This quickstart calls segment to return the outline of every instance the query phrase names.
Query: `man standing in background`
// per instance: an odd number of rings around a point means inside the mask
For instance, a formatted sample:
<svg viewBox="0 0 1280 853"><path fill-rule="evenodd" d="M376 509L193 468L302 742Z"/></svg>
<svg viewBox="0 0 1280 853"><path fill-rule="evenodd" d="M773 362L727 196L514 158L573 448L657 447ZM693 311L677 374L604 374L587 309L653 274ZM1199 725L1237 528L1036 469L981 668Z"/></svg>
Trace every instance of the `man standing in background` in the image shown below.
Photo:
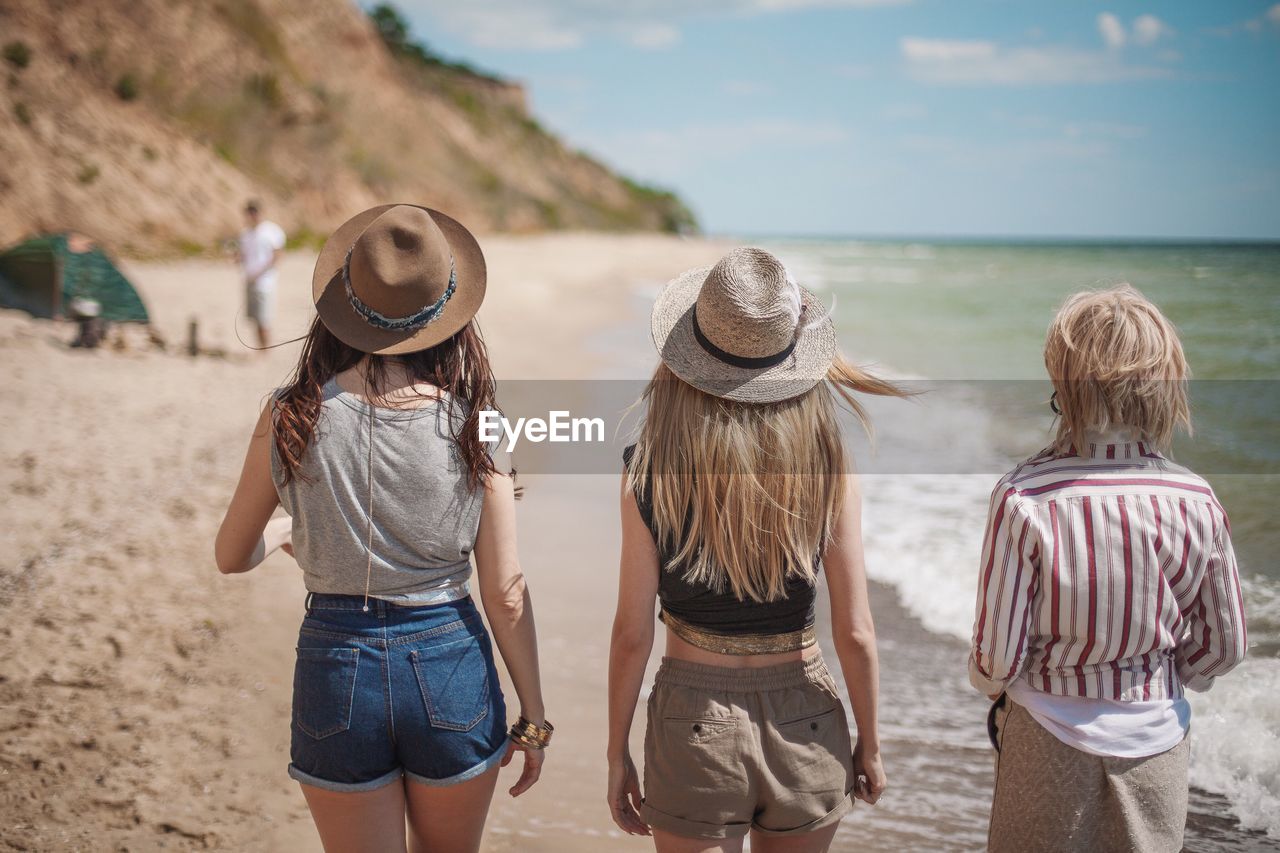
<svg viewBox="0 0 1280 853"><path fill-rule="evenodd" d="M260 207L256 201L249 201L244 208L248 227L239 236L237 257L243 271L246 288L246 312L257 327L260 347L270 346L270 331L273 320L277 274L276 266L286 242L285 234L278 225L261 217Z"/></svg>

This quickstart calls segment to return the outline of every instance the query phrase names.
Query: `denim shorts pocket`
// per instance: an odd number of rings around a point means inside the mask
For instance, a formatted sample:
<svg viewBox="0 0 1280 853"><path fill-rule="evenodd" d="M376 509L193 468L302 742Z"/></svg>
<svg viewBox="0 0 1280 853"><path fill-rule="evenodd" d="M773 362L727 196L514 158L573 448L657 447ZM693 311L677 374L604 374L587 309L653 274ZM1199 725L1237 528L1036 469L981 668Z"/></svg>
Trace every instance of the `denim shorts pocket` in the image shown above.
<svg viewBox="0 0 1280 853"><path fill-rule="evenodd" d="M359 650L355 648L298 648L294 687L293 716L298 729L315 739L322 739L350 729L358 663Z"/></svg>
<svg viewBox="0 0 1280 853"><path fill-rule="evenodd" d="M464 640L412 650L410 656L431 726L439 729L463 732L472 730L488 715L490 706L490 673L483 637L467 636Z"/></svg>

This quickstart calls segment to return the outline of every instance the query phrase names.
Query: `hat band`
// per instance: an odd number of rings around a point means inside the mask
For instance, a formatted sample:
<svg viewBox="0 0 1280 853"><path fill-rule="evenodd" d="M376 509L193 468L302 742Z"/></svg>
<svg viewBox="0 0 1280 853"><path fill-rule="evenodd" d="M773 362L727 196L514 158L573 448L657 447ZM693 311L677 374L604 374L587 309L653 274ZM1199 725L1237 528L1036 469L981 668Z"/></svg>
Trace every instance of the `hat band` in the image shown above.
<svg viewBox="0 0 1280 853"><path fill-rule="evenodd" d="M752 358L735 355L719 348L706 337L698 322L695 304L692 310L692 327L695 339L702 348L713 357L726 364L744 369L761 369L775 366L783 362L792 354L797 342L794 337L787 347L778 353L768 356Z"/></svg>
<svg viewBox="0 0 1280 853"><path fill-rule="evenodd" d="M415 331L423 328L438 317L456 290L456 267L452 254L450 260L450 275L447 287L440 299L404 317L388 317L369 306L360 299L354 291L349 272L351 253L349 249L342 269L342 273L347 297L353 309L371 326L388 331Z"/></svg>

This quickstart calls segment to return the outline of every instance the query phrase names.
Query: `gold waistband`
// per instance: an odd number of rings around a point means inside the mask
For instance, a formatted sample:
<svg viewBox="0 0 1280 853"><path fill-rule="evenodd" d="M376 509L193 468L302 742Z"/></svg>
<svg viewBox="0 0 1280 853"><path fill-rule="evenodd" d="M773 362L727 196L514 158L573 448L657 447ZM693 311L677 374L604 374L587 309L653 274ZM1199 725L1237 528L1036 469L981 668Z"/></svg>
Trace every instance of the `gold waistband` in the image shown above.
<svg viewBox="0 0 1280 853"><path fill-rule="evenodd" d="M697 627L662 609L658 617L682 640L701 649L727 655L746 655L771 654L805 649L817 643L814 625L809 625L800 630L776 634L722 634Z"/></svg>

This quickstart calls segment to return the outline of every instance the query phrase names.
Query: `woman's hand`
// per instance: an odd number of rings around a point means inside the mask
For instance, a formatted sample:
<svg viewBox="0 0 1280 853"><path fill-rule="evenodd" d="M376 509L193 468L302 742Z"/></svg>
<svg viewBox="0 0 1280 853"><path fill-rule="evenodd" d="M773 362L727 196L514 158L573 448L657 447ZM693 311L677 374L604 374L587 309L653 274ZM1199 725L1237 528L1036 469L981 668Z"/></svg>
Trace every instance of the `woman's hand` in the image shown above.
<svg viewBox="0 0 1280 853"><path fill-rule="evenodd" d="M535 749L518 744L514 741L509 741L507 752L501 763L501 767L506 767L512 760L517 751L524 752L524 762L523 771L516 784L509 789L510 796L516 797L528 790L539 780L545 756L545 749Z"/></svg>
<svg viewBox="0 0 1280 853"><path fill-rule="evenodd" d="M639 814L642 798L638 776L634 763L628 754L619 759L610 761L608 773L608 788L607 797L614 822L626 833L647 836L651 834L649 827L642 820Z"/></svg>
<svg viewBox="0 0 1280 853"><path fill-rule="evenodd" d="M865 748L860 737L853 752L853 763L855 775L855 797L873 805L878 801L887 784L878 747L871 749Z"/></svg>

